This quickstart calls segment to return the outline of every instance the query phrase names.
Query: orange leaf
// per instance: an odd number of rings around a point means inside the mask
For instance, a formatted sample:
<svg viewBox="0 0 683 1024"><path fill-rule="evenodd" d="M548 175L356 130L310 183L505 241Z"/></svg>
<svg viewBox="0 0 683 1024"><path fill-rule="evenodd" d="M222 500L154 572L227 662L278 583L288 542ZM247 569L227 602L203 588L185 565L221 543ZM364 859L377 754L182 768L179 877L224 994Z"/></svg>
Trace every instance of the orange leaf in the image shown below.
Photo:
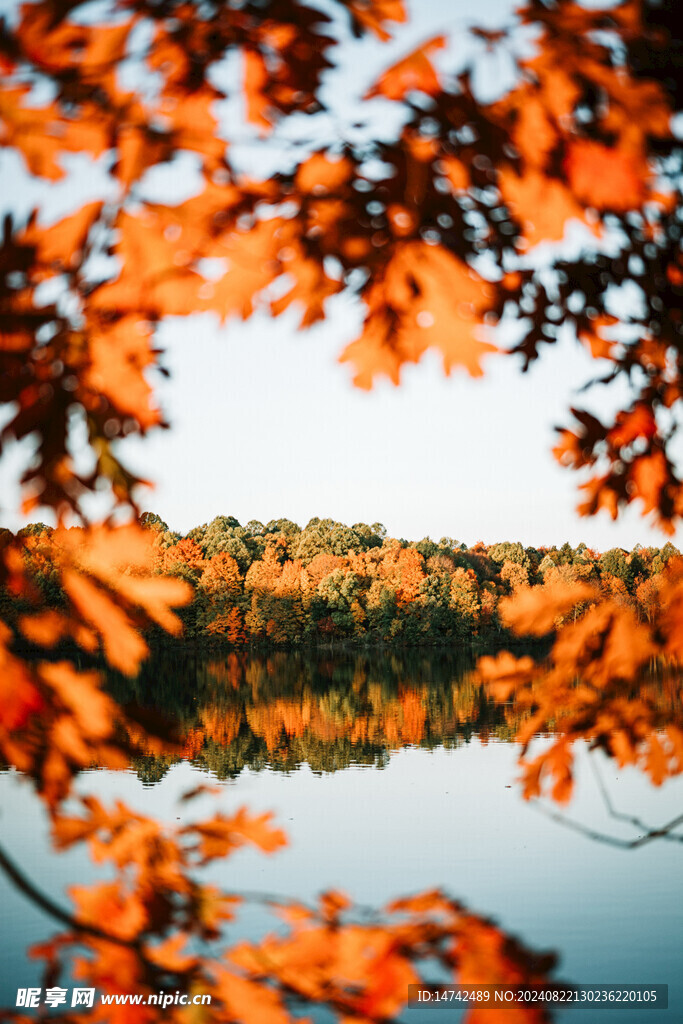
<svg viewBox="0 0 683 1024"><path fill-rule="evenodd" d="M159 410L152 403L152 389L144 375L144 369L154 363L156 358L150 344L152 332L148 324L134 316L127 316L112 324L97 324L89 336L90 367L85 375L85 383L94 390L107 396L116 410L122 414L134 417L144 430L161 422Z"/></svg>
<svg viewBox="0 0 683 1024"><path fill-rule="evenodd" d="M146 643L132 625L125 614L108 595L85 577L71 570L63 572L62 581L64 589L82 617L93 626L102 637L106 657L110 664L128 675L134 675L148 650Z"/></svg>
<svg viewBox="0 0 683 1024"><path fill-rule="evenodd" d="M6 646L11 635L5 624L0 622L0 730L10 732L22 729L28 722L31 717L42 710L44 703L39 691L33 684L29 673L20 660L11 655Z"/></svg>
<svg viewBox="0 0 683 1024"><path fill-rule="evenodd" d="M499 607L501 621L519 635L526 634L543 636L553 628L556 619L564 615L578 604L595 596L595 589L587 584L558 581L547 585L518 589L513 596L501 600Z"/></svg>
<svg viewBox="0 0 683 1024"><path fill-rule="evenodd" d="M23 234L22 239L27 244L37 246L40 262L54 267L55 271L61 268L74 269L80 262L84 245L91 228L99 216L103 206L103 202L93 202L84 205L75 213L47 227L40 226L35 223L31 224Z"/></svg>
<svg viewBox="0 0 683 1024"><path fill-rule="evenodd" d="M233 972L221 967L217 972L217 991L229 1020L246 1024L291 1024L291 1018L284 1006L280 994L262 984L248 980Z"/></svg>
<svg viewBox="0 0 683 1024"><path fill-rule="evenodd" d="M395 251L383 278L371 286L367 298L369 309L363 334L346 348L339 361L351 361L357 367L354 382L359 387L370 388L376 373L384 373L398 384L400 366L406 362L418 362L428 347L434 347L442 353L445 372L449 374L454 366L463 367L473 377L482 376L481 358L487 353L497 351L496 346L480 338L481 318L490 301L490 288L474 271L447 250L418 241L396 243Z"/></svg>
<svg viewBox="0 0 683 1024"><path fill-rule="evenodd" d="M504 201L515 218L520 222L524 239L531 246L548 241L560 241L564 236L567 222L572 219L585 220L585 213L570 190L560 181L534 169L528 169L522 176L510 169L502 168L499 174L500 190Z"/></svg>
<svg viewBox="0 0 683 1024"><path fill-rule="evenodd" d="M645 513L659 508L662 490L669 482L669 471L666 457L663 451L658 449L649 454L639 456L633 463L630 474L632 480L636 487L638 496L642 499Z"/></svg>
<svg viewBox="0 0 683 1024"><path fill-rule="evenodd" d="M528 167L542 170L546 165L550 154L557 144L559 136L549 117L545 104L538 97L525 95L518 108L518 115L512 135L513 141Z"/></svg>
<svg viewBox="0 0 683 1024"><path fill-rule="evenodd" d="M638 438L644 438L649 441L657 432L657 425L652 408L642 403L627 412L622 412L617 415L615 426L607 433L607 440L616 448L626 447Z"/></svg>
<svg viewBox="0 0 683 1024"><path fill-rule="evenodd" d="M602 316L595 318L592 322L591 331L580 331L578 336L580 341L589 349L592 356L594 359L603 358L610 359L615 342L605 339L600 332L601 327L611 326L617 322L615 317L611 316Z"/></svg>
<svg viewBox="0 0 683 1024"><path fill-rule="evenodd" d="M600 210L609 210L624 212L639 207L644 199L650 175L642 160L637 159L619 148L612 148L591 140L579 139L569 144L565 161L565 168L570 188L576 198L582 203Z"/></svg>
<svg viewBox="0 0 683 1024"><path fill-rule="evenodd" d="M243 82L246 105L247 119L261 129L261 134L266 134L272 127L272 120L269 114L269 105L264 90L268 83L268 72L264 59L258 51L251 49L246 49L243 54L244 66L244 75Z"/></svg>
<svg viewBox="0 0 683 1024"><path fill-rule="evenodd" d="M652 781L657 786L661 785L668 775L668 758L664 747L655 733L651 733L647 742L646 767Z"/></svg>
<svg viewBox="0 0 683 1024"><path fill-rule="evenodd" d="M350 179L353 173L353 166L349 158L334 159L322 152L316 152L298 167L295 178L295 185L302 193L320 195L336 191Z"/></svg>
<svg viewBox="0 0 683 1024"><path fill-rule="evenodd" d="M366 28L373 32L380 40L385 41L391 37L389 32L384 27L385 22L390 21L404 23L407 19L406 11L402 0L351 0L350 8L357 21Z"/></svg>
<svg viewBox="0 0 683 1024"><path fill-rule="evenodd" d="M126 896L117 882L105 882L81 886L71 886L68 891L77 908L79 921L102 928L122 938L134 939L147 923L147 915L141 902L135 896Z"/></svg>
<svg viewBox="0 0 683 1024"><path fill-rule="evenodd" d="M19 621L19 626L26 639L46 647L54 646L68 631L69 626L68 621L64 616L55 611L49 610L38 614L22 616Z"/></svg>
<svg viewBox="0 0 683 1024"><path fill-rule="evenodd" d="M247 842L254 844L264 852L270 853L287 843L286 836L281 830L273 828L270 824L273 815L266 813L251 817L245 807L241 807L232 817L227 818L219 814L212 819L183 829L185 833L196 834L199 840L198 851L204 864L212 859L226 856Z"/></svg>
<svg viewBox="0 0 683 1024"><path fill-rule="evenodd" d="M395 100L401 100L409 91L419 91L434 96L442 89L438 77L429 58L434 51L441 49L447 44L444 36L437 36L416 49L408 56L387 70L365 96L366 99L379 95Z"/></svg>
<svg viewBox="0 0 683 1024"><path fill-rule="evenodd" d="M552 448L552 453L558 462L564 466L574 468L579 468L589 463L589 459L584 453L583 440L575 433L567 429L558 429L559 437L558 443Z"/></svg>
<svg viewBox="0 0 683 1024"><path fill-rule="evenodd" d="M99 675L95 672L78 672L67 662L41 664L41 674L58 696L63 706L71 713L83 734L92 739L104 739L111 735L117 708L112 699L102 692L99 686Z"/></svg>

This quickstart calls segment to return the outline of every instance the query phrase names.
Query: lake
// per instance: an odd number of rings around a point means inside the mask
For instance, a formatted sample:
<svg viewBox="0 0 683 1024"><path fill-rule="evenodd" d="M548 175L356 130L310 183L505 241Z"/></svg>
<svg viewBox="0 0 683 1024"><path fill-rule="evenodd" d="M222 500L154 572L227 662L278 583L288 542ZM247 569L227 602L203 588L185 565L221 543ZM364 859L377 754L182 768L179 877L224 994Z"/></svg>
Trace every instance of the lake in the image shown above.
<svg viewBox="0 0 683 1024"><path fill-rule="evenodd" d="M120 798L137 810L175 821L247 805L252 810L271 810L290 838L287 849L268 857L246 849L206 871L226 888L255 890L306 899L332 887L346 891L359 903L377 905L403 894L440 886L536 950L554 950L560 959L556 977L573 983L669 984L669 1010L605 1009L604 1024L655 1019L665 1024L683 1019L683 844L660 838L634 850L612 845L604 837L628 842L642 833L614 812L642 818L650 827L662 825L683 811L683 779L655 788L636 769L621 770L601 753L578 750L576 795L557 821L546 814L556 807L522 800L516 781L518 750L512 741L520 719L514 707L493 705L470 676L471 658L451 651L192 656L159 657L135 681L111 680L116 699L158 709L175 721L183 748L174 756L140 755L125 772L94 770L82 773L76 788L108 800ZM56 854L50 850L45 815L29 784L14 771L0 774L1 845L41 889L66 906L65 887L101 877L82 848ZM0 1004L13 1007L18 986L40 985L38 964L26 956L26 947L57 932L54 923L3 879ZM181 805L177 797L200 782L216 783L221 793ZM441 1018L426 1010L405 1010L406 1024L459 1019L455 1010ZM261 912L246 913L241 934L256 935L265 925ZM585 1024L594 1019L595 1011L573 1010L557 1015Z"/></svg>

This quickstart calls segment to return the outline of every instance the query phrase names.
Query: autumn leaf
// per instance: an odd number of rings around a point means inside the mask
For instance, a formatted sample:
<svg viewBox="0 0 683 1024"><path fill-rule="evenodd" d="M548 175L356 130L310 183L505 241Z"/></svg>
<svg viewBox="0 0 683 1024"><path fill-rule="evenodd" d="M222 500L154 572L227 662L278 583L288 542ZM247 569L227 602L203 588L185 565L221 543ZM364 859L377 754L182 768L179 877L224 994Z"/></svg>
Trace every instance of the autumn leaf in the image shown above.
<svg viewBox="0 0 683 1024"><path fill-rule="evenodd" d="M661 449L656 449L650 453L642 455L634 461L630 474L632 480L635 485L637 496L642 499L645 512L654 511L660 506L662 492L669 482L670 476L668 462L664 453ZM665 527L666 531L670 533L670 528Z"/></svg>
<svg viewBox="0 0 683 1024"><path fill-rule="evenodd" d="M519 634L530 634L542 636L552 629L556 619L564 615L582 601L589 601L594 595L593 588L589 584L557 582L553 584L531 588L520 588L512 597L501 600L499 607L499 613L504 624Z"/></svg>
<svg viewBox="0 0 683 1024"><path fill-rule="evenodd" d="M39 691L33 683L29 674L19 659L11 655L7 648L7 644L11 637L11 633L4 623L0 624L0 735L21 730L31 718L42 710L44 703Z"/></svg>
<svg viewBox="0 0 683 1024"><path fill-rule="evenodd" d="M268 75L263 56L254 50L246 50L243 56L244 64L244 88L248 120L257 126L264 133L270 131L272 127L272 119L269 115L269 105L264 90L268 80Z"/></svg>
<svg viewBox="0 0 683 1024"><path fill-rule="evenodd" d="M272 828L270 824L272 816L268 813L251 817L245 807L240 809L232 816L227 818L219 814L212 819L195 826L188 826L184 831L191 835L196 835L198 840L198 850L202 863L223 856L246 843L252 843L268 854L286 844L285 834L280 830Z"/></svg>
<svg viewBox="0 0 683 1024"><path fill-rule="evenodd" d="M317 195L323 195L336 191L352 177L354 169L350 160L346 157L335 159L323 152L318 152L311 156L298 167L295 178L295 185L302 193Z"/></svg>
<svg viewBox="0 0 683 1024"><path fill-rule="evenodd" d="M398 243L382 281L373 285L367 297L369 310L363 335L343 352L340 361L351 361L356 367L355 384L368 389L377 373L384 373L397 384L401 365L406 362L418 362L426 350L432 346L441 351L446 374L456 367L464 367L472 377L482 376L481 359L486 353L497 351L494 345L480 338L481 318L489 300L488 286L476 273L445 250L418 242Z"/></svg>
<svg viewBox="0 0 683 1024"><path fill-rule="evenodd" d="M507 700L515 691L521 682L525 681L529 678L534 666L532 659L526 656L518 659L508 652L502 652L495 657L487 656L480 658L477 664L477 672L495 698L500 701Z"/></svg>
<svg viewBox="0 0 683 1024"><path fill-rule="evenodd" d="M639 207L645 195L649 174L640 161L621 149L609 147L591 140L577 140L569 145L565 161L565 166L570 189L580 203L597 209L623 212Z"/></svg>
<svg viewBox="0 0 683 1024"><path fill-rule="evenodd" d="M518 108L518 114L512 134L513 141L522 156L527 167L543 171L546 167L550 156L558 142L559 134L552 121L544 101L545 94L533 96L525 96Z"/></svg>
<svg viewBox="0 0 683 1024"><path fill-rule="evenodd" d="M622 412L617 415L614 426L607 434L607 439L615 448L619 449L632 444L636 439L642 438L649 442L657 432L656 420L652 409L642 403L627 412Z"/></svg>
<svg viewBox="0 0 683 1024"><path fill-rule="evenodd" d="M515 219L520 222L523 237L528 246L534 246L545 241L559 241L564 237L567 222L573 219L585 220L584 211L572 193L562 181L549 177L537 170L529 169L522 176L510 169L502 169L499 175L499 185L502 197Z"/></svg>
<svg viewBox="0 0 683 1024"><path fill-rule="evenodd" d="M383 73L379 80L366 94L366 99L381 95L393 100L402 100L409 91L417 91L434 96L440 91L440 82L430 59L432 54L446 45L446 37L437 36L422 45L405 58Z"/></svg>
<svg viewBox="0 0 683 1024"><path fill-rule="evenodd" d="M580 330L578 333L579 340L588 348L592 357L596 359L611 359L616 342L606 339L601 331L605 327L613 326L617 321L615 317L611 316L602 316L593 320L590 330Z"/></svg>
<svg viewBox="0 0 683 1024"><path fill-rule="evenodd" d="M102 202L92 202L84 205L72 215L46 227L40 226L33 220L22 237L26 244L35 246L39 260L53 273L57 273L64 269L73 270L79 265L83 258L83 251L89 232L99 217L103 206Z"/></svg>
<svg viewBox="0 0 683 1024"><path fill-rule="evenodd" d="M65 117L56 103L34 108L23 104L30 94L30 86L0 87L0 145L13 146L21 153L28 169L32 174L54 181L64 178L65 172L59 158L66 152L87 152L96 157L100 156L107 147L107 135L105 127L93 119L89 124Z"/></svg>
<svg viewBox="0 0 683 1024"><path fill-rule="evenodd" d="M85 577L68 569L62 576L63 586L69 598L82 618L97 630L102 638L105 656L111 665L130 675L135 674L140 663L147 653L148 648L145 642L113 600Z"/></svg>
<svg viewBox="0 0 683 1024"><path fill-rule="evenodd" d="M373 32L382 42L390 39L390 34L384 27L387 22L403 23L407 20L407 16L403 0L351 0L350 9L354 17L359 24Z"/></svg>
<svg viewBox="0 0 683 1024"><path fill-rule="evenodd" d="M105 882L86 886L71 886L68 892L76 905L79 919L88 924L99 926L102 922L106 922L106 930L122 938L134 938L143 928L147 919L144 907L139 900L132 896L126 897L116 882L109 883Z"/></svg>
<svg viewBox="0 0 683 1024"><path fill-rule="evenodd" d="M42 646L52 647L66 634L70 632L68 619L54 610L49 610L33 615L23 615L19 621L19 626L24 636L29 640Z"/></svg>

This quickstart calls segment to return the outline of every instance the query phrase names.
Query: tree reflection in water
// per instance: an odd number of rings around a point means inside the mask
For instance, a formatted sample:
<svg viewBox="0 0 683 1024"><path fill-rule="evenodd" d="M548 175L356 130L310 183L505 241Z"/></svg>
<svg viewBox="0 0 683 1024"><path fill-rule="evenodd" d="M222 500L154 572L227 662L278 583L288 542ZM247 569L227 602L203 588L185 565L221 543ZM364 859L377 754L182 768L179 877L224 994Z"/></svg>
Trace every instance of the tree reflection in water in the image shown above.
<svg viewBox="0 0 683 1024"><path fill-rule="evenodd" d="M468 983L534 983L552 992L556 953L537 953L442 891L429 892L371 911L333 890L313 904L257 892L223 892L203 878L203 867L247 844L273 854L287 839L267 815L237 813L171 827L119 803L109 808L90 795L77 810L58 808L52 814L52 839L57 850L85 843L94 862L114 868L114 880L70 888L71 906L46 894L4 853L0 865L15 886L65 930L31 952L45 961L45 985L68 984L70 977L103 993L148 995L157 990L212 994L213 1006L202 1008L201 1020L284 1024L305 1013L317 1018L322 1007L340 1021L378 1022L395 1019L405 1006L408 985L423 979L454 979ZM140 719L169 718L175 723L175 741L133 756L130 763L145 786L159 782L174 763L185 760L215 779L235 779L243 769L290 772L305 764L316 773L334 772L352 765L382 767L403 747L456 748L471 741L511 743L534 711L528 702L495 703L467 653L377 651L363 654L237 653L208 657L164 653L144 666L137 679L108 678L112 696ZM682 819L652 829L637 817L615 810L602 786L607 813L632 825L639 837L629 842L584 826L539 803L543 812L595 839L633 848L658 838L681 842L674 830ZM121 1007L96 1007L79 1021L194 1020L195 1007ZM225 946L225 927L236 928L241 906L257 903L280 922L264 939ZM552 1016L543 1008L531 1006L504 1013L503 1024L534 1024ZM473 1008L467 1019L496 1021L499 1011ZM676 708L671 687L662 679L661 708ZM185 795L189 801L211 786L208 782ZM551 725L545 740L556 740Z"/></svg>

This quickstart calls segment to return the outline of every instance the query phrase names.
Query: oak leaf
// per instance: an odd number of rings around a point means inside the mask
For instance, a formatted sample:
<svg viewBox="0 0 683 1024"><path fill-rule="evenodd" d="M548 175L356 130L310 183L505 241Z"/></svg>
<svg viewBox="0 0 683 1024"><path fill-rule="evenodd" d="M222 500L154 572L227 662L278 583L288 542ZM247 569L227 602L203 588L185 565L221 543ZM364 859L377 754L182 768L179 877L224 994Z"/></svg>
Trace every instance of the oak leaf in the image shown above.
<svg viewBox="0 0 683 1024"><path fill-rule="evenodd" d="M223 856L246 843L251 843L259 847L263 852L270 853L286 844L286 837L282 831L271 826L272 815L268 813L253 816L243 807L228 819L218 813L214 818L194 826L188 826L183 832L196 836L198 840L198 851L202 863Z"/></svg>
<svg viewBox="0 0 683 1024"><path fill-rule="evenodd" d="M622 149L610 147L596 141L579 139L569 144L565 161L565 168L570 189L580 203L601 210L624 212L639 207L645 195L649 175L641 159L636 158Z"/></svg>
<svg viewBox="0 0 683 1024"><path fill-rule="evenodd" d="M530 168L520 175L510 168L503 168L499 173L499 185L502 197L512 214L520 223L524 240L530 247L548 241L560 241L564 237L567 222L573 219L585 220L584 210L564 183L537 170Z"/></svg>
<svg viewBox="0 0 683 1024"><path fill-rule="evenodd" d="M367 297L368 311L363 334L343 351L340 361L351 361L356 367L355 383L362 388L370 388L376 373L384 373L398 384L400 368L404 362L418 362L429 346L441 351L445 371L448 375L454 367L463 367L473 377L482 376L481 359L487 353L497 351L496 346L480 338L483 314L492 298L492 289L476 272L443 248L416 241L398 243L382 279L371 286Z"/></svg>
<svg viewBox="0 0 683 1024"><path fill-rule="evenodd" d="M518 589L512 597L502 599L499 605L499 614L504 624L519 634L528 634L542 636L552 630L556 620L572 609L581 602L590 600L595 594L594 588L588 584L557 582L544 586L540 586Z"/></svg>
<svg viewBox="0 0 683 1024"><path fill-rule="evenodd" d="M384 72L378 81L366 94L366 99L381 95L393 100L402 100L407 92L418 91L433 96L439 92L441 87L439 79L430 59L432 54L446 45L446 37L438 36L423 44L402 60Z"/></svg>
<svg viewBox="0 0 683 1024"><path fill-rule="evenodd" d="M407 19L407 15L403 0L351 0L349 7L353 16L362 27L370 30L382 41L386 41L391 37L389 32L384 28L386 22L404 23Z"/></svg>

